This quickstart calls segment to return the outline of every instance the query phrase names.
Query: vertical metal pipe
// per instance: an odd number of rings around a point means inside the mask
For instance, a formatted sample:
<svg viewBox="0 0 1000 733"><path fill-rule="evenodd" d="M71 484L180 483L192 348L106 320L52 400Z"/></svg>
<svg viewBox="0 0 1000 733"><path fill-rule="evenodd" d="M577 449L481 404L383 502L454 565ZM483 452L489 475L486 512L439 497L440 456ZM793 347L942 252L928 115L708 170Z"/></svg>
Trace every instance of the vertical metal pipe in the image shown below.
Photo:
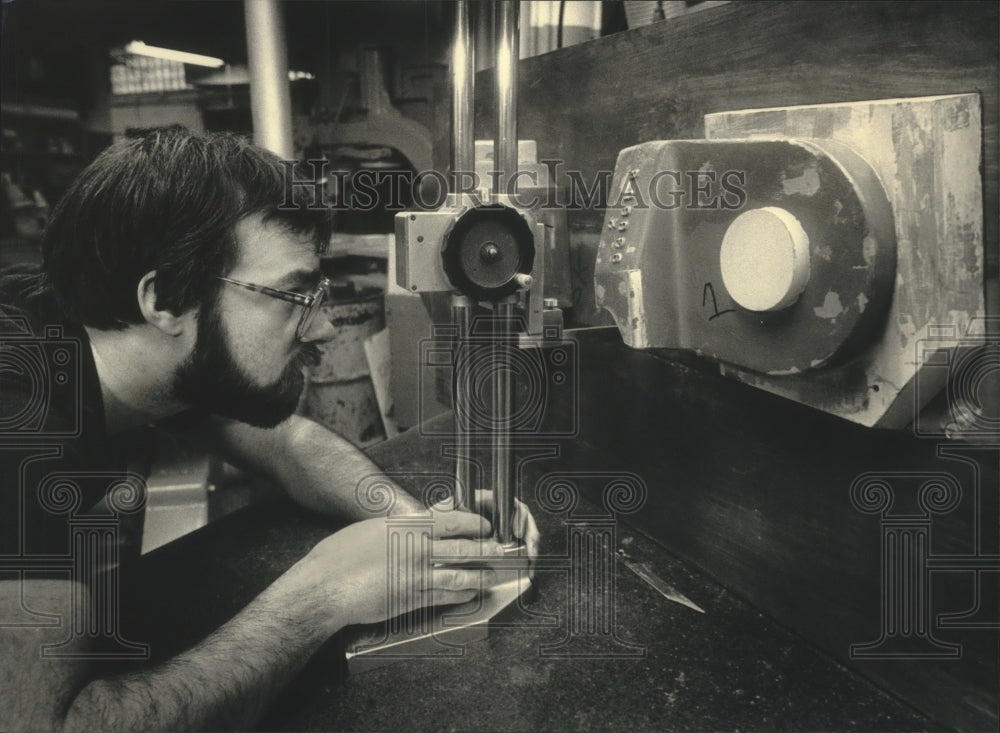
<svg viewBox="0 0 1000 733"><path fill-rule="evenodd" d="M508 181L516 174L518 161L517 110L518 65L519 55L519 5L517 0L500 0L496 5L497 54L496 79L497 137L495 141L494 158L498 175L497 193L514 193L508 190Z"/></svg>
<svg viewBox="0 0 1000 733"><path fill-rule="evenodd" d="M244 6L250 82L251 103L255 142L286 159L291 159L294 153L291 116L291 108L286 39L283 17L278 0L244 0Z"/></svg>
<svg viewBox="0 0 1000 733"><path fill-rule="evenodd" d="M392 105L385 87L382 60L379 50L374 48L364 49L361 58L361 90L362 103L366 110L369 117L379 116L391 111Z"/></svg>
<svg viewBox="0 0 1000 733"><path fill-rule="evenodd" d="M494 371L492 408L493 427L491 437L492 470L494 501L492 523L497 541L504 544L512 544L516 542L513 532L514 488L513 454L511 448L511 431L513 367L511 363L513 328L514 304L512 298L495 304L493 327L493 352L492 367Z"/></svg>
<svg viewBox="0 0 1000 733"><path fill-rule="evenodd" d="M456 6L456 21L454 47L452 53L451 71L452 81L452 158L453 192L467 187L455 178L461 174L471 174L475 172L474 127L474 71L475 57L471 33L471 9L467 0L459 0Z"/></svg>
<svg viewBox="0 0 1000 733"><path fill-rule="evenodd" d="M471 411L473 407L471 397L472 376L470 370L469 339L471 328L473 301L469 298L459 294L453 294L451 298L452 321L456 328L456 342L454 351L455 365L453 374L452 395L456 434L455 509L477 512L475 491L471 479L471 466L472 426Z"/></svg>

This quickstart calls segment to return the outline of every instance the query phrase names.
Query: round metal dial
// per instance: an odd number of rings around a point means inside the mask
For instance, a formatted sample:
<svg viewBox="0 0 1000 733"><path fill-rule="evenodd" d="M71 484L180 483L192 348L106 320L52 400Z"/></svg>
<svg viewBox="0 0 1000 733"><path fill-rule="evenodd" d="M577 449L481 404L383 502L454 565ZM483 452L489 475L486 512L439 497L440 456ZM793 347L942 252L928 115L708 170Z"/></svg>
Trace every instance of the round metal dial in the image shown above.
<svg viewBox="0 0 1000 733"><path fill-rule="evenodd" d="M442 250L443 267L448 278L457 290L478 300L498 300L516 292L519 286L516 280L517 274L530 274L535 256L534 238L531 229L524 217L514 209L504 206L496 205L473 208L461 214L445 237L445 244Z"/></svg>

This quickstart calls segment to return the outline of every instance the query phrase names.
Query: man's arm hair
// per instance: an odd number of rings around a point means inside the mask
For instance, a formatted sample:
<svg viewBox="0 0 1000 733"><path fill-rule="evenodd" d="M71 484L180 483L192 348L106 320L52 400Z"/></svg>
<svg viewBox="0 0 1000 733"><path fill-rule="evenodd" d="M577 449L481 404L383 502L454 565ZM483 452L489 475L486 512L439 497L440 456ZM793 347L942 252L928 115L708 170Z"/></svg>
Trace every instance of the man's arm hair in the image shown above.
<svg viewBox="0 0 1000 733"><path fill-rule="evenodd" d="M0 660L0 730L114 731L247 728L315 650L339 625L329 612L331 604L326 600L325 610L294 587L294 567L233 618L198 645L158 666L113 678L88 680L87 647L81 642L60 650L63 656L42 656L42 645L63 643L68 635L71 592L87 592L67 580L0 580ZM63 622L58 626L3 626L3 616L10 620L15 610L22 607L23 600L30 600L32 610L59 609Z"/></svg>
<svg viewBox="0 0 1000 733"><path fill-rule="evenodd" d="M369 518L373 516L356 498L359 482L383 476L382 470L350 442L316 422L294 414L276 428L264 429L213 416L180 436L208 450L236 466L267 477L279 485L300 505L312 511L353 521ZM418 511L424 508L420 501L390 481L382 484L393 489L392 512Z"/></svg>
<svg viewBox="0 0 1000 733"><path fill-rule="evenodd" d="M323 539L235 617L195 647L152 669L107 679L93 679L94 673L78 658L42 656L43 645L64 643L68 628L90 619L71 617L71 593L84 590L70 581L0 580L0 730L53 730L64 731L246 728L322 642L345 625L377 622L395 614L426 606L467 602L497 581L495 570L457 567L431 573L417 572L417 568L430 568L432 562L501 555L504 549L497 543L480 540L492 532L488 522L476 514L454 511L427 511L432 542L419 542L402 557L391 551L390 525L384 517L356 522ZM23 627L26 608L62 617L60 625ZM63 651L85 655L86 646Z"/></svg>

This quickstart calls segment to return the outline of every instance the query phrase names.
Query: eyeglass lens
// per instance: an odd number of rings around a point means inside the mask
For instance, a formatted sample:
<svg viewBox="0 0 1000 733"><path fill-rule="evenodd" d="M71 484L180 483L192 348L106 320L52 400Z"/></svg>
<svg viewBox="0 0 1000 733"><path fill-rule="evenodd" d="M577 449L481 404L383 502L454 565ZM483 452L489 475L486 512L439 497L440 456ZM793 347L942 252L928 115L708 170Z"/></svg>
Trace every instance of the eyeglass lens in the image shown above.
<svg viewBox="0 0 1000 733"><path fill-rule="evenodd" d="M297 332L297 338L301 340L310 331L312 324L315 320L316 314L320 312L321 307L326 297L326 284L324 281L314 294L313 301L308 307L304 309Z"/></svg>

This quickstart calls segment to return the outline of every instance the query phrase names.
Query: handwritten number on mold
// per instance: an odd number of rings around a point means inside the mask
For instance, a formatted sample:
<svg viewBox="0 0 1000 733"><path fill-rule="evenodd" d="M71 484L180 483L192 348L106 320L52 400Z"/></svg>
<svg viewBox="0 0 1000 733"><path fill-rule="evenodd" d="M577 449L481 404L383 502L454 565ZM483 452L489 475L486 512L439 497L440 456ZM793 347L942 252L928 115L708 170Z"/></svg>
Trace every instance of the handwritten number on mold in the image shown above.
<svg viewBox="0 0 1000 733"><path fill-rule="evenodd" d="M707 319L711 321L718 317L727 313L735 312L735 308L730 308L720 311L719 311L716 297L713 286L711 282L705 282L703 289L702 307L705 307L708 297L711 296L711 303L713 314Z"/></svg>

